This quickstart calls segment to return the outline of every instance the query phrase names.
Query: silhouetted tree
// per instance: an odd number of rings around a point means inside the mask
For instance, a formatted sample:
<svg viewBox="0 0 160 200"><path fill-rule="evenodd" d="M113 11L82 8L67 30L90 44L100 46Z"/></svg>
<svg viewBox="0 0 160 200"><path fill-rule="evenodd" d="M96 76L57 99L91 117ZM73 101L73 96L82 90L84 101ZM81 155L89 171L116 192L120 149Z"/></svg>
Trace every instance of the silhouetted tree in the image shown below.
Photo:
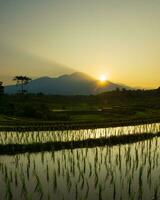
<svg viewBox="0 0 160 200"><path fill-rule="evenodd" d="M3 82L0 81L0 95L1 97L4 93L4 89Z"/></svg>
<svg viewBox="0 0 160 200"><path fill-rule="evenodd" d="M116 87L116 92L120 92L120 88L118 87Z"/></svg>
<svg viewBox="0 0 160 200"><path fill-rule="evenodd" d="M16 84L21 86L21 92L22 94L27 90L24 90L24 86L28 84L31 80L32 79L26 76L15 76L13 80L17 82L18 83Z"/></svg>

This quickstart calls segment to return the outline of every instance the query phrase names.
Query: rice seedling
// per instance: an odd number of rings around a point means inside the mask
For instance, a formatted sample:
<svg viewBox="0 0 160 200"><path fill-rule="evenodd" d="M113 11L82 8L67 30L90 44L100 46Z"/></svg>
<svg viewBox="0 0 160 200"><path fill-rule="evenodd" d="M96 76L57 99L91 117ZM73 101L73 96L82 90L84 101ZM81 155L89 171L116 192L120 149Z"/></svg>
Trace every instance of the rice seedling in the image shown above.
<svg viewBox="0 0 160 200"><path fill-rule="evenodd" d="M29 153L13 155L0 155L0 183L3 187L0 188L0 193L3 199L16 199L20 198L19 194L22 194L23 198L30 199L103 199L106 197L109 199L142 199L149 200L153 198L157 198L160 192L159 183L160 185L160 174L159 170L160 160L159 161L160 154L159 150L160 140L158 135L160 130L160 125L158 123L143 125L113 128L66 131L48 131L10 132L0 132L0 146L4 144L5 149L10 148L6 146L14 143L12 153L18 147L24 152L34 148L43 151L38 153ZM50 152L43 152L46 147ZM2 189L5 185L6 190ZM15 192L13 193L13 187Z"/></svg>

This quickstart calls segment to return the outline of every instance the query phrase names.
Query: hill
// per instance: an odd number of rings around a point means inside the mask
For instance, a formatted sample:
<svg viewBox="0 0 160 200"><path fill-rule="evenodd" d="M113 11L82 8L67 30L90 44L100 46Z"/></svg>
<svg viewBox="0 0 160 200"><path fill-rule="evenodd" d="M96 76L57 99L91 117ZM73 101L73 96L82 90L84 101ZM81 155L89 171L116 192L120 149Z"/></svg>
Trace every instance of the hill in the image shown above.
<svg viewBox="0 0 160 200"><path fill-rule="evenodd" d="M115 90L117 88L121 89L123 88L128 89L132 89L128 87L123 85L113 83L109 81L106 81L106 83L101 83L97 80L83 73L79 72L76 72L69 75L63 75L55 78L45 77L41 77L37 79L33 80L27 85L26 84L25 89L30 93L40 93L52 95L86 95L97 94L103 92ZM15 85L5 86L5 93L9 94L13 94L17 93L20 88L19 86Z"/></svg>

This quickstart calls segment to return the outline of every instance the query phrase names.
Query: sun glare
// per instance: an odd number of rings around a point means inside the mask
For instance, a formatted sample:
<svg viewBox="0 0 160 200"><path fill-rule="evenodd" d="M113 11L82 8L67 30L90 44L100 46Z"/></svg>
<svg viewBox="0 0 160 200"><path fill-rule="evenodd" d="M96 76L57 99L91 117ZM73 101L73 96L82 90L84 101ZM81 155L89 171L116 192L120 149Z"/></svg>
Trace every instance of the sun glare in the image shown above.
<svg viewBox="0 0 160 200"><path fill-rule="evenodd" d="M99 80L103 83L107 81L107 76L103 74L103 76L102 74L99 78Z"/></svg>

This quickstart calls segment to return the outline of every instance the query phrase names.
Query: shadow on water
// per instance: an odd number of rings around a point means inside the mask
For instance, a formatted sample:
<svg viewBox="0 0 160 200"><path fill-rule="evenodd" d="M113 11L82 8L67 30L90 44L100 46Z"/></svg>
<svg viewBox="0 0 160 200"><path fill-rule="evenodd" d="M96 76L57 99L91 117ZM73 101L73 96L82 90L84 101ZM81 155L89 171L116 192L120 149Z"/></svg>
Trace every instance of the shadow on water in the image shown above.
<svg viewBox="0 0 160 200"><path fill-rule="evenodd" d="M159 131L158 133L150 133L125 135L117 136L111 136L108 138L103 138L105 137L94 139L88 139L80 141L68 141L50 142L42 143L22 144L8 144L0 145L0 155L12 155L22 153L26 153L28 152L33 153L47 151L56 151L73 149L84 148L88 148L101 147L106 145L107 146L121 145L130 144L147 140L150 140L156 137L159 137L160 135Z"/></svg>

